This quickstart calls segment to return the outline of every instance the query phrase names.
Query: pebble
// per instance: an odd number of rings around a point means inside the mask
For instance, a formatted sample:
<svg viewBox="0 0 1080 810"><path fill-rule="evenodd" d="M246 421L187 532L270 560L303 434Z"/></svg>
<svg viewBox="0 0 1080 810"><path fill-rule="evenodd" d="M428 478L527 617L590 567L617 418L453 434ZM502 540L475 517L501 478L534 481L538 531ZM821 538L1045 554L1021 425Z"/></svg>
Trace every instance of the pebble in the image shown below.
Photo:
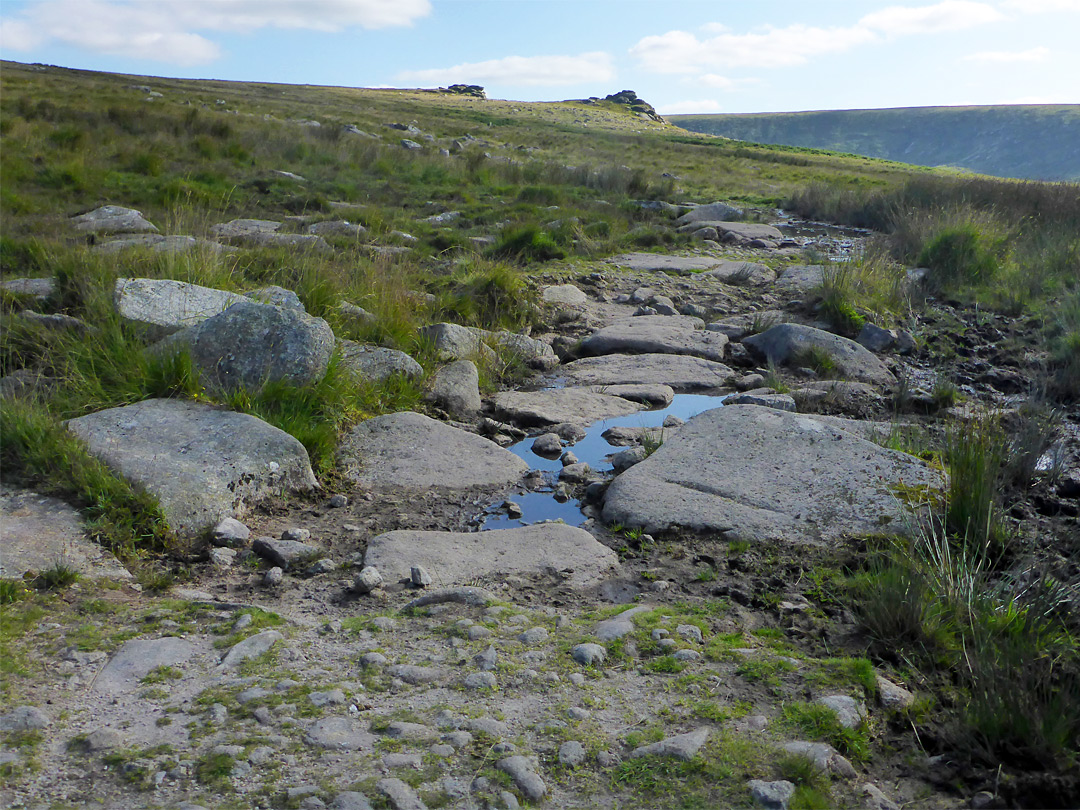
<svg viewBox="0 0 1080 810"><path fill-rule="evenodd" d="M283 569L278 566L274 566L267 571L263 578L263 584L269 587L276 587L282 584L284 577Z"/></svg>
<svg viewBox="0 0 1080 810"><path fill-rule="evenodd" d="M586 682L586 678L583 674L578 672L573 672L568 677L569 681L574 685L578 687L584 686Z"/></svg>
<svg viewBox="0 0 1080 810"><path fill-rule="evenodd" d="M352 588L354 592L361 594L368 594L380 587L383 583L383 578L375 566L367 566L358 573L353 583Z"/></svg>
<svg viewBox="0 0 1080 810"><path fill-rule="evenodd" d="M381 632L390 632L396 629L397 624L391 617L380 616L373 619L372 622L373 627Z"/></svg>
<svg viewBox="0 0 1080 810"><path fill-rule="evenodd" d="M475 655L472 662L482 671L487 672L493 671L497 664L497 651L494 646L490 646L483 651Z"/></svg>
<svg viewBox="0 0 1080 810"><path fill-rule="evenodd" d="M561 744L558 753L558 757L560 764L570 767L575 767L584 762L586 755L586 751L580 742L571 740Z"/></svg>
<svg viewBox="0 0 1080 810"><path fill-rule="evenodd" d="M443 739L446 743L455 748L461 748L470 744L473 740L473 736L469 731L461 730L457 730L444 735Z"/></svg>
<svg viewBox="0 0 1080 810"><path fill-rule="evenodd" d="M592 643L585 643L574 647L571 654L574 660L578 663L584 666L590 666L604 662L606 658L606 651L602 646Z"/></svg>
<svg viewBox="0 0 1080 810"><path fill-rule="evenodd" d="M530 645L534 645L542 643L548 640L549 632L545 627L532 627L519 635L518 638L523 644Z"/></svg>
<svg viewBox="0 0 1080 810"><path fill-rule="evenodd" d="M703 637L700 628L694 625L681 624L676 627L676 632L685 639L701 643L703 642Z"/></svg>
<svg viewBox="0 0 1080 810"><path fill-rule="evenodd" d="M497 684L497 680L493 672L479 672L473 673L466 676L463 683L466 688L471 690L490 689L496 688Z"/></svg>
<svg viewBox="0 0 1080 810"><path fill-rule="evenodd" d="M474 625L468 628L467 636L469 640L473 641L486 639L491 636L492 632L489 628L481 625Z"/></svg>
<svg viewBox="0 0 1080 810"><path fill-rule="evenodd" d="M429 572L423 566L412 566L410 569L410 579L412 584L417 587L428 587L434 582Z"/></svg>
<svg viewBox="0 0 1080 810"><path fill-rule="evenodd" d="M572 719L578 721L583 721L589 718L591 714L589 710L579 707L572 707L567 710L567 715Z"/></svg>
<svg viewBox="0 0 1080 810"><path fill-rule="evenodd" d="M794 784L785 780L767 782L760 780L751 780L748 784L752 797L757 804L769 810L787 810L788 804L793 797L796 789Z"/></svg>
<svg viewBox="0 0 1080 810"><path fill-rule="evenodd" d="M547 787L541 778L536 772L536 768L525 756L512 756L498 761L497 768L510 775L515 784L528 800L536 802L542 799L547 794Z"/></svg>
<svg viewBox="0 0 1080 810"><path fill-rule="evenodd" d="M307 529L292 527L283 531L281 535L281 540L291 542L306 543L311 537L311 532Z"/></svg>
<svg viewBox="0 0 1080 810"><path fill-rule="evenodd" d="M230 517L222 520L212 529L211 540L215 546L236 548L241 546L250 538L251 532L249 528L238 520Z"/></svg>
<svg viewBox="0 0 1080 810"><path fill-rule="evenodd" d="M340 494L335 494L329 499L328 504L330 508L343 508L348 506L349 501L346 495Z"/></svg>

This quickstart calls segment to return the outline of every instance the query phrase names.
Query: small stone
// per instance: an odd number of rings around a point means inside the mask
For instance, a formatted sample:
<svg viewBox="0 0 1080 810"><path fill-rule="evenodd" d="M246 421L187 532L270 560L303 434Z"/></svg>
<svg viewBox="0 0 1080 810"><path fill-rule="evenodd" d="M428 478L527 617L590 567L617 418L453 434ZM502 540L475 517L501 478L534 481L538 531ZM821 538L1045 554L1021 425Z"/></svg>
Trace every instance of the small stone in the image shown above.
<svg viewBox="0 0 1080 810"><path fill-rule="evenodd" d="M260 725L268 725L272 723L273 717L268 707L262 706L255 709L253 716Z"/></svg>
<svg viewBox="0 0 1080 810"><path fill-rule="evenodd" d="M597 754L597 764L602 767L611 767L618 764L621 760L617 754L607 751L602 751Z"/></svg>
<svg viewBox="0 0 1080 810"><path fill-rule="evenodd" d="M528 800L536 802L542 799L547 793L546 785L537 773L534 765L525 756L512 756L498 761L497 767L512 777L519 790L523 793Z"/></svg>
<svg viewBox="0 0 1080 810"><path fill-rule="evenodd" d="M343 508L348 506L349 501L347 496L339 493L334 495L329 499L328 504L330 508Z"/></svg>
<svg viewBox="0 0 1080 810"><path fill-rule="evenodd" d="M586 677L580 671L569 674L568 679L574 686L581 687L586 683Z"/></svg>
<svg viewBox="0 0 1080 810"><path fill-rule="evenodd" d="M588 666L597 665L603 663L606 658L606 650L600 645L592 643L588 643L575 646L571 653L574 660L578 663L584 666Z"/></svg>
<svg viewBox="0 0 1080 810"><path fill-rule="evenodd" d="M433 755L441 757L448 757L454 755L455 749L452 745L446 744L437 744L432 746L429 750Z"/></svg>
<svg viewBox="0 0 1080 810"><path fill-rule="evenodd" d="M472 673L465 678L463 683L466 688L471 690L492 689L496 688L497 684L497 680L493 672L479 672Z"/></svg>
<svg viewBox="0 0 1080 810"><path fill-rule="evenodd" d="M702 657L701 653L692 649L682 649L675 652L673 656L677 661L684 662L691 662L700 660Z"/></svg>
<svg viewBox="0 0 1080 810"><path fill-rule="evenodd" d="M586 751L580 742L571 740L561 744L558 753L558 757L560 764L569 767L576 767L584 762L586 755Z"/></svg>
<svg viewBox="0 0 1080 810"><path fill-rule="evenodd" d="M497 663L497 649L493 646L489 646L487 649L474 656L473 661L476 666L482 671L487 672L493 671L496 667Z"/></svg>
<svg viewBox="0 0 1080 810"><path fill-rule="evenodd" d="M211 535L212 542L216 546L235 548L242 546L250 537L251 531L246 525L235 519L230 517L222 520L213 529Z"/></svg>
<svg viewBox="0 0 1080 810"><path fill-rule="evenodd" d="M583 721L589 718L592 714L588 710L581 707L572 707L567 710L568 717L576 721ZM574 673L574 675L580 675L580 673Z"/></svg>
<svg viewBox="0 0 1080 810"><path fill-rule="evenodd" d="M676 627L676 633L688 640L694 641L700 644L704 641L700 628L694 625L681 624Z"/></svg>
<svg viewBox="0 0 1080 810"><path fill-rule="evenodd" d="M545 627L532 627L519 635L518 638L523 644L530 645L540 644L548 640L549 632Z"/></svg>
<svg viewBox="0 0 1080 810"><path fill-rule="evenodd" d="M392 618L384 616L379 616L372 620L373 627L381 632L390 632L396 629L396 623Z"/></svg>
<svg viewBox="0 0 1080 810"><path fill-rule="evenodd" d="M352 588L355 593L363 594L367 594L380 587L383 583L383 578L375 566L367 566L361 570L355 579Z"/></svg>
<svg viewBox="0 0 1080 810"><path fill-rule="evenodd" d="M470 732L463 730L457 730L444 735L443 739L448 744L454 747L455 749L464 747L470 744L474 740L473 736Z"/></svg>
<svg viewBox="0 0 1080 810"><path fill-rule="evenodd" d="M748 784L753 798L759 805L770 810L787 810L789 802L794 795L796 789L794 784L785 780L766 782L759 780L751 780Z"/></svg>
<svg viewBox="0 0 1080 810"><path fill-rule="evenodd" d="M332 558L321 558L313 563L307 568L305 573L309 576L315 576L333 572L338 570L338 565Z"/></svg>
<svg viewBox="0 0 1080 810"><path fill-rule="evenodd" d="M886 794L873 784L867 783L862 786L861 791L865 799L864 807L868 810L900 810L899 805L888 797Z"/></svg>
<svg viewBox="0 0 1080 810"><path fill-rule="evenodd" d="M344 693L340 688L327 691L319 691L309 693L308 698L312 705L319 707L334 705L342 705L346 702L346 697Z"/></svg>
<svg viewBox="0 0 1080 810"><path fill-rule="evenodd" d="M969 803L972 810L984 810L993 806L995 799L994 794L988 791L979 791L973 795Z"/></svg>
<svg viewBox="0 0 1080 810"><path fill-rule="evenodd" d="M425 568L421 566L412 566L410 569L410 580L414 586L423 588L431 585L433 581L431 576Z"/></svg>
<svg viewBox="0 0 1080 810"><path fill-rule="evenodd" d="M232 567L236 560L237 552L234 548L220 547L215 547L208 550L211 563L214 567L223 569Z"/></svg>
<svg viewBox="0 0 1080 810"><path fill-rule="evenodd" d="M32 731L45 729L51 721L46 714L36 707L23 705L16 707L6 714L0 716L0 731Z"/></svg>
<svg viewBox="0 0 1080 810"><path fill-rule="evenodd" d="M307 529L292 527L283 531L281 535L281 540L288 542L292 542L305 543L309 541L311 537L311 532Z"/></svg>
<svg viewBox="0 0 1080 810"><path fill-rule="evenodd" d="M481 640L485 639L491 636L492 631L487 627L480 625L475 625L468 628L467 635L468 639L472 641Z"/></svg>
<svg viewBox="0 0 1080 810"><path fill-rule="evenodd" d="M365 668L376 667L382 667L387 663L387 659L383 654L376 652L369 652L361 656L359 660L360 665Z"/></svg>
<svg viewBox="0 0 1080 810"><path fill-rule="evenodd" d="M827 707L836 713L838 722L846 728L853 729L858 727L866 718L866 708L859 702L849 696L841 695L832 695L819 698L816 702Z"/></svg>
<svg viewBox="0 0 1080 810"><path fill-rule="evenodd" d="M263 585L270 587L276 587L282 584L284 576L282 567L274 566L267 571L263 578Z"/></svg>
<svg viewBox="0 0 1080 810"><path fill-rule="evenodd" d="M693 758L709 738L710 730L705 726L694 731L666 738L655 743L636 748L631 754L631 758L638 758L646 756L668 756L688 761Z"/></svg>
<svg viewBox="0 0 1080 810"><path fill-rule="evenodd" d="M543 434L539 436L533 441L532 450L535 454L545 457L558 457L562 451L562 442L558 434L552 432Z"/></svg>
<svg viewBox="0 0 1080 810"><path fill-rule="evenodd" d="M914 702L915 696L908 690L888 680L880 675L876 675L876 682L878 690L878 700L881 706L888 709L899 711L909 708Z"/></svg>
<svg viewBox="0 0 1080 810"><path fill-rule="evenodd" d="M394 810L426 810L426 806L412 788L406 783L401 780L393 778L383 778L376 785L377 790L387 798ZM416 148L420 148L417 143Z"/></svg>
<svg viewBox="0 0 1080 810"><path fill-rule="evenodd" d="M517 503L509 500L504 502L503 507L506 511L508 517L512 519L520 519L523 515L522 507Z"/></svg>

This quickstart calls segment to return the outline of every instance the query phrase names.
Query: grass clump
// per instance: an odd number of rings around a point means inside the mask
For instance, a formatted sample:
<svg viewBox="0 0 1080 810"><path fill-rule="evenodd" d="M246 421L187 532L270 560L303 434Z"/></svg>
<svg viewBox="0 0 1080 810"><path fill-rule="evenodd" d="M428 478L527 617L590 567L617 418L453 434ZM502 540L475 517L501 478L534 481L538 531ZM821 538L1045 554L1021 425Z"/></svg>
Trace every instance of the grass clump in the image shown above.
<svg viewBox="0 0 1080 810"><path fill-rule="evenodd" d="M566 253L550 234L534 223L507 228L500 236L496 244L492 246L491 253L494 257L514 259L522 262L531 261L546 261L565 257Z"/></svg>
<svg viewBox="0 0 1080 810"><path fill-rule="evenodd" d="M970 222L943 228L928 239L917 258L917 263L930 269L934 284L941 289L951 289L963 285L978 285L990 283L999 271L999 263L994 244L975 223Z"/></svg>
<svg viewBox="0 0 1080 810"><path fill-rule="evenodd" d="M857 760L867 759L870 750L868 733L864 723L853 729L843 726L839 721L835 712L827 706L814 703L795 702L784 705L782 712L783 719L794 729L814 739L829 743L840 753Z"/></svg>

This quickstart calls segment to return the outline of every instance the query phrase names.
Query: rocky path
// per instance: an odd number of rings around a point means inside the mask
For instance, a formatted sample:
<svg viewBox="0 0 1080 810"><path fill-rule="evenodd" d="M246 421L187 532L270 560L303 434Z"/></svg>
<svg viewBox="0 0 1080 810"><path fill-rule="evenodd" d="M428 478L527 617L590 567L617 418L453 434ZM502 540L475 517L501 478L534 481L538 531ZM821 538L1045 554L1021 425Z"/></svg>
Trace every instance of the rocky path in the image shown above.
<svg viewBox="0 0 1080 810"><path fill-rule="evenodd" d="M77 419L71 425L101 457L160 496L175 525L196 534L214 527L214 543L189 584L152 596L105 567L53 598L46 618L21 615L2 697L4 803L14 807L396 807L787 807L811 786L836 807L968 807L971 797L944 792L952 767L923 750L905 714L927 704L902 672L876 669L864 659L852 617L831 588L847 535L910 527L896 491L940 488L940 476L924 462L874 443L888 432L897 380L918 373L921 361L903 334L869 348L824 330L805 302L820 279L820 268L792 264L781 234L707 219L688 222L703 239L733 238L684 256L628 255L545 279L551 332L528 338L435 324L430 335L453 373L436 375L434 402L450 420L403 412L357 425L340 446L341 492L323 493L285 433L235 447L236 437L256 435L221 419L252 419L191 403L153 401ZM214 294L125 280L117 304L173 345L208 345L249 328L298 336L285 373L314 374L335 339L300 309L241 301L195 303ZM610 434L619 474L582 463L573 453L592 422L664 405L688 391L729 397L719 408L665 425L662 445L642 427ZM5 489L5 576L37 564L17 556L64 507ZM481 401L470 360L494 343L511 343L539 373L528 386ZM513 522L522 517L514 498L530 494L582 503L581 528L554 523L476 532L493 505ZM365 374L408 370L407 359L353 348ZM832 357L841 381L820 379L801 364L809 346ZM506 448L525 437L558 468L543 474ZM213 381L222 388L279 371L239 362ZM71 531L49 547L56 556L86 544ZM973 392L989 404L1006 404L991 381ZM246 240L277 232L255 223L229 237ZM183 318L162 316L161 301L184 299ZM770 360L776 367L786 393L764 386ZM1073 468L1080 450L1074 439L1064 447ZM197 445L220 460L187 453Z"/></svg>

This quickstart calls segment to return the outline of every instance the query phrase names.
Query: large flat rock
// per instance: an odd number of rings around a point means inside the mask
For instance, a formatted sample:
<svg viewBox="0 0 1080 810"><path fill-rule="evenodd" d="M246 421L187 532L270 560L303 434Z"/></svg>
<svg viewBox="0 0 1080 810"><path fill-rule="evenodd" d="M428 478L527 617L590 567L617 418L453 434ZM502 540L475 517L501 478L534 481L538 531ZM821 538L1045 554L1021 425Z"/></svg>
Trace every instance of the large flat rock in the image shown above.
<svg viewBox="0 0 1080 810"><path fill-rule="evenodd" d="M566 388L531 392L509 391L497 394L494 399L497 417L525 426L543 426L569 422L576 424L587 424L603 419L628 415L640 411L644 405L622 397L581 388Z"/></svg>
<svg viewBox="0 0 1080 810"><path fill-rule="evenodd" d="M680 256L640 252L612 256L609 262L619 267L637 271L655 272L659 271L678 274L687 274L704 271L719 266L723 260L714 257L704 256Z"/></svg>
<svg viewBox="0 0 1080 810"><path fill-rule="evenodd" d="M696 356L715 361L722 361L728 340L726 335L704 330L704 323L701 319L690 316L671 316L652 315L625 318L599 330L583 340L579 352L585 356L594 356L621 353L658 353Z"/></svg>
<svg viewBox="0 0 1080 810"><path fill-rule="evenodd" d="M339 462L350 479L367 486L424 489L432 488L461 489L504 486L517 480L528 471L528 465L520 458L485 438L447 425L418 413L400 412L369 419L355 427L339 446Z"/></svg>
<svg viewBox="0 0 1080 810"><path fill-rule="evenodd" d="M248 300L239 294L168 279L120 278L115 282L114 301L115 308L122 319L147 331L154 336L163 336L197 324L224 311L231 305Z"/></svg>
<svg viewBox="0 0 1080 810"><path fill-rule="evenodd" d="M370 540L364 559L365 565L373 565L391 582L409 578L410 566L421 565L430 573L436 585L442 587L469 582L483 575L560 572L574 588L593 584L618 563L617 556L585 530L557 523L549 523L517 528L465 533L401 530L380 535Z"/></svg>
<svg viewBox="0 0 1080 810"><path fill-rule="evenodd" d="M835 366L836 375L843 379L886 386L893 385L895 377L875 355L856 342L835 334L800 324L782 323L771 327L763 332L744 338L742 342L758 355L777 365L794 365L805 364L806 354L816 349L827 353Z"/></svg>
<svg viewBox="0 0 1080 810"><path fill-rule="evenodd" d="M174 667L185 663L197 653L198 647L189 640L173 637L164 637L155 639L131 639L120 647L93 681L93 691L104 694L115 695L132 692L139 688L141 680L157 667Z"/></svg>
<svg viewBox="0 0 1080 810"><path fill-rule="evenodd" d="M777 289L784 289L799 293L807 293L820 289L824 281L824 265L792 265L783 270L776 283Z"/></svg>
<svg viewBox="0 0 1080 810"><path fill-rule="evenodd" d="M40 571L61 563L77 571L84 577L130 579L131 575L112 554L87 538L79 512L62 500L6 485L0 486L0 577L19 578L27 571Z"/></svg>
<svg viewBox="0 0 1080 810"><path fill-rule="evenodd" d="M737 286L750 285L763 285L776 280L776 273L769 267L759 263L743 261L725 261L711 269L705 274L725 283Z"/></svg>
<svg viewBox="0 0 1080 810"><path fill-rule="evenodd" d="M577 385L660 384L669 386L677 391L705 390L725 387L732 383L735 375L732 369L721 363L693 356L649 353L645 354L614 354L577 360L562 367L559 374L562 379Z"/></svg>
<svg viewBox="0 0 1080 810"><path fill-rule="evenodd" d="M253 504L286 490L305 491L318 487L305 448L297 439L253 416L223 410L191 401L157 399L106 410L70 420L66 426L86 443L90 452L127 480L156 496L171 527L182 537L197 537L227 517L241 517Z"/></svg>
<svg viewBox="0 0 1080 810"><path fill-rule="evenodd" d="M677 527L730 533L729 537L748 539L783 539L793 542L835 539L847 535L906 531L905 506L895 493L898 488L940 487L940 476L919 459L887 449L837 427L843 420L824 420L751 405L733 405L707 411L691 419L649 457L616 478L606 493L602 519L654 531Z"/></svg>

